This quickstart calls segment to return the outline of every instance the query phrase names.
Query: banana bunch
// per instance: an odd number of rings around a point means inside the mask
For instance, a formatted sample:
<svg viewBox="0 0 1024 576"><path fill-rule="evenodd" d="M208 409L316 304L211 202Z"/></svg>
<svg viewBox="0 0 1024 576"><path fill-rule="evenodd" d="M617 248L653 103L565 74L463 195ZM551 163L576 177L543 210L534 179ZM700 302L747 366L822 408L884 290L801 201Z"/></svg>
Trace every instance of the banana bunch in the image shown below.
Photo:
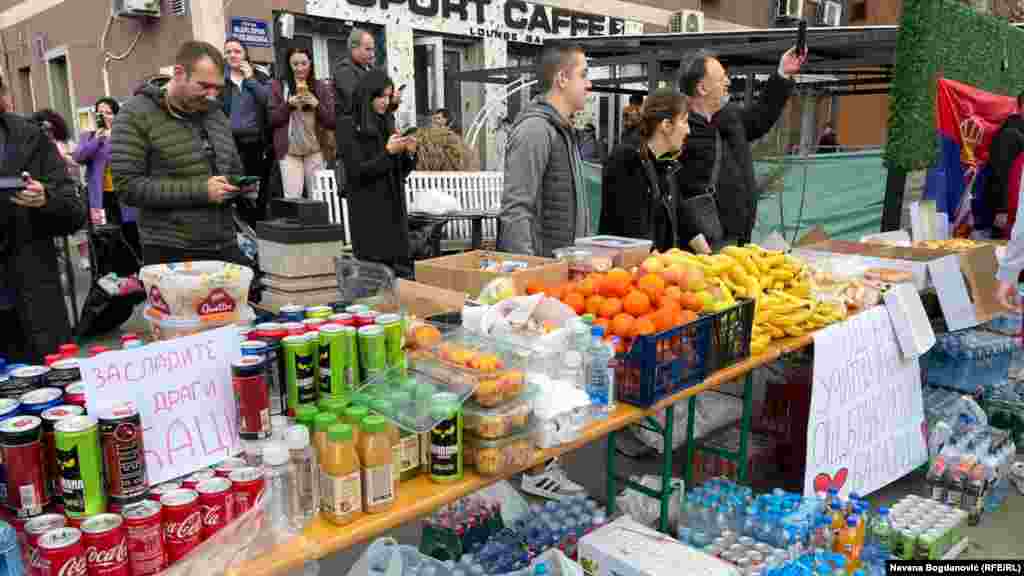
<svg viewBox="0 0 1024 576"><path fill-rule="evenodd" d="M735 261L738 264L730 269L731 280L741 287L739 295L757 299L766 290L781 290L801 298L809 298L811 291L809 276L810 271L804 262L797 258L778 251L769 251L755 244L749 244L742 247L731 246L723 248L722 255ZM749 279L757 280L756 284Z"/></svg>
<svg viewBox="0 0 1024 576"><path fill-rule="evenodd" d="M839 303L819 302L796 296L789 292L781 290L770 290L759 299L755 314L751 345L751 353L756 355L764 351L772 340L790 337L798 337L846 318L846 307Z"/></svg>

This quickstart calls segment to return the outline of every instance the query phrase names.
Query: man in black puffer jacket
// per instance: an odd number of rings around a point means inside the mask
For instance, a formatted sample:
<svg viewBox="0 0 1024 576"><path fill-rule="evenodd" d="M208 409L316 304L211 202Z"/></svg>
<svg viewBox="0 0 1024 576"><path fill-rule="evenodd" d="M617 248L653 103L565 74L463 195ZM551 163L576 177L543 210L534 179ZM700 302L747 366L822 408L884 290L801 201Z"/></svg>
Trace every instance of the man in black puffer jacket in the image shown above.
<svg viewBox="0 0 1024 576"><path fill-rule="evenodd" d="M755 219L758 189L754 176L750 143L764 136L778 120L794 87L791 76L797 73L806 59L806 53L798 56L794 48L782 55L777 73L773 74L764 88L759 102L749 107L728 104L730 80L723 66L711 53L701 50L685 57L681 65L680 90L690 98L690 134L681 161L683 167L678 174L683 197L691 197L705 192L709 185L715 186L720 218L724 230L726 243L749 243ZM716 140L722 143L719 171L717 182L710 182L715 161ZM721 139L714 138L717 131Z"/></svg>

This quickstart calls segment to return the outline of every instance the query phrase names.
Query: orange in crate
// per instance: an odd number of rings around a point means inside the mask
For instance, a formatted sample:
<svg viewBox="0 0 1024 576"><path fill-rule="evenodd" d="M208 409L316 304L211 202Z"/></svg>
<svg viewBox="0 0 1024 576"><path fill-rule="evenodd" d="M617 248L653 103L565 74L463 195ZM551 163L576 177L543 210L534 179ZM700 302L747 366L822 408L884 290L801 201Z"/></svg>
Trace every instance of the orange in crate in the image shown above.
<svg viewBox="0 0 1024 576"><path fill-rule="evenodd" d="M633 290L627 294L623 302L623 310L635 317L640 317L650 312L651 304L649 296L644 292Z"/></svg>
<svg viewBox="0 0 1024 576"><path fill-rule="evenodd" d="M526 295L532 295L540 293L545 292L545 286L541 281L537 280L531 280L527 283L526 290Z"/></svg>
<svg viewBox="0 0 1024 576"><path fill-rule="evenodd" d="M614 297L609 297L604 300L599 311L599 316L604 318L613 319L622 311L622 301Z"/></svg>
<svg viewBox="0 0 1024 576"><path fill-rule="evenodd" d="M653 321L649 318L644 317L637 321L634 326L634 332L636 336L651 335L655 334L657 331L656 327Z"/></svg>
<svg viewBox="0 0 1024 576"><path fill-rule="evenodd" d="M593 279L588 277L579 282L577 289L580 294L587 298L595 294L595 288Z"/></svg>
<svg viewBox="0 0 1024 576"><path fill-rule="evenodd" d="M647 294L652 301L657 300L664 291L666 285L664 279L660 276L656 274L646 274L639 279L637 286L639 290Z"/></svg>
<svg viewBox="0 0 1024 576"><path fill-rule="evenodd" d="M634 335L634 324L635 320L632 315L625 313L620 313L615 315L612 321L612 329L615 334L621 338L632 338Z"/></svg>
<svg viewBox="0 0 1024 576"><path fill-rule="evenodd" d="M586 312L595 316L595 317L600 316L600 311L604 302L604 298L596 293L586 298L585 307Z"/></svg>
<svg viewBox="0 0 1024 576"><path fill-rule="evenodd" d="M577 292L569 292L564 298L563 302L574 310L579 316L585 313L586 304L583 295Z"/></svg>

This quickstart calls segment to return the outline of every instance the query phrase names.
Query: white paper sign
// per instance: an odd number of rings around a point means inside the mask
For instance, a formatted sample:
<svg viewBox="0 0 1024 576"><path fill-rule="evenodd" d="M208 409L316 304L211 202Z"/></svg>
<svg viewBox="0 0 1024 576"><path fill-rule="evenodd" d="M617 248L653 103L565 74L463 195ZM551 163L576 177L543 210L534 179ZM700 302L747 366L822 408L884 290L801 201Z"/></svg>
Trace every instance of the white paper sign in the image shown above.
<svg viewBox="0 0 1024 576"><path fill-rule="evenodd" d="M91 415L119 402L133 401L139 409L142 422L148 481L153 485L194 472L237 453L241 449L237 425L236 402L232 387L231 362L240 356L237 327L230 326L169 341L153 343L139 348L105 353L96 357L82 360L80 365L86 393L87 409Z"/></svg>
<svg viewBox="0 0 1024 576"><path fill-rule="evenodd" d="M955 331L976 326L980 323L976 313L975 303L970 298L961 268L959 255L951 254L928 263L928 271L940 302L943 315L949 331Z"/></svg>
<svg viewBox="0 0 1024 576"><path fill-rule="evenodd" d="M927 455L919 361L905 359L901 352L886 308L878 306L816 333L811 408L809 417L804 492L806 496L835 487L845 496L851 492L866 495L905 475L926 461Z"/></svg>

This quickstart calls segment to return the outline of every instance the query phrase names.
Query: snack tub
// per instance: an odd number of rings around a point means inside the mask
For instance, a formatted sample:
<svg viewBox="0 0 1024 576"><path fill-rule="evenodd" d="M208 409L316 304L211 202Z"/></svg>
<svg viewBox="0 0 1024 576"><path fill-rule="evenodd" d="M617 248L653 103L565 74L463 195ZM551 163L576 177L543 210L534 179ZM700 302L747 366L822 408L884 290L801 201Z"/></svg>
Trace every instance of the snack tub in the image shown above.
<svg viewBox="0 0 1024 576"><path fill-rule="evenodd" d="M530 461L533 449L529 434L525 432L494 440L489 440L476 437L467 433L464 438L464 464L475 466L478 473L484 476L502 475L510 471L525 467Z"/></svg>
<svg viewBox="0 0 1024 576"><path fill-rule="evenodd" d="M456 329L444 337L443 341L434 346L409 353L410 363L415 362L421 370L430 372L440 379L450 379L449 373L458 373L477 382L472 399L482 407L492 408L518 397L526 390L526 373L532 354L528 349L478 336L460 329Z"/></svg>
<svg viewBox="0 0 1024 576"><path fill-rule="evenodd" d="M249 290L254 271L247 267L219 261L195 261L188 262L143 266L140 271L140 277L146 289L147 304L151 311L151 317L170 317L180 319L197 318L205 321L226 324L238 321L242 311L247 308Z"/></svg>
<svg viewBox="0 0 1024 576"><path fill-rule="evenodd" d="M532 409L529 402L523 399L517 399L494 408L487 408L479 406L472 402L467 403L464 407L464 429L482 439L493 440L520 433L528 429Z"/></svg>
<svg viewBox="0 0 1024 576"><path fill-rule="evenodd" d="M936 335L936 344L924 355L922 363L925 371L927 385L951 388L972 394L978 391L989 392L1006 387L1012 356L1019 344L1015 337L998 334L975 328Z"/></svg>
<svg viewBox="0 0 1024 576"><path fill-rule="evenodd" d="M216 320L208 318L195 318L166 316L148 306L144 309L143 316L147 319L152 340L163 341L196 334L204 331L222 327L233 323L241 325L248 323L255 318L255 314L250 307L246 306L235 321Z"/></svg>
<svg viewBox="0 0 1024 576"><path fill-rule="evenodd" d="M645 408L664 398L701 382L709 373L709 357L715 317L707 316L656 334L639 336L635 338L631 347L627 352L618 355L615 371L616 397L623 402ZM749 352L749 329L747 348Z"/></svg>

